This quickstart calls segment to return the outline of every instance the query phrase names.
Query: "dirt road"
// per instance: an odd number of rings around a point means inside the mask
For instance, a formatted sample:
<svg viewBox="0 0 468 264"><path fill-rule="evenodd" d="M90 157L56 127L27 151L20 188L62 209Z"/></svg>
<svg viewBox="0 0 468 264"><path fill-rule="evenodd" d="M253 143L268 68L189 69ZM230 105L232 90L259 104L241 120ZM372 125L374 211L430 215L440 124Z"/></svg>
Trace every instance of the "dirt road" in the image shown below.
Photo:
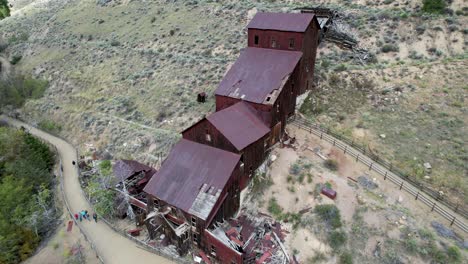
<svg viewBox="0 0 468 264"><path fill-rule="evenodd" d="M85 221L78 226L89 238L95 245L100 256L103 258L105 263L174 263L162 257L137 247L135 243L115 232L103 222L96 223ZM77 212L85 209L90 210L91 206L87 201L83 194L78 179L78 172L71 162L77 160L76 151L74 147L65 141L21 122L4 117L1 118L5 120L12 125L18 127L23 126L28 129L30 133L48 142L56 147L63 162L64 188L64 192L67 200L73 212Z"/></svg>

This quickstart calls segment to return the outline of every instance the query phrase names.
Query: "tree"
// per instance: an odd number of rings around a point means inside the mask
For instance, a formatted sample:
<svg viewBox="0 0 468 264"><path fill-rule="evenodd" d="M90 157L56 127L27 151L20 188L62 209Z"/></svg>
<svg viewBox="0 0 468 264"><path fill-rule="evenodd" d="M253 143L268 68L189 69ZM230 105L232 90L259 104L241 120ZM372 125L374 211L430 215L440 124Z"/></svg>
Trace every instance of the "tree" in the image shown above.
<svg viewBox="0 0 468 264"><path fill-rule="evenodd" d="M35 251L42 237L51 230L57 216L55 207L53 205L53 195L51 191L53 179L51 171L54 163L54 155L44 143L26 132L6 127L0 127L0 263L18 263L26 259Z"/></svg>
<svg viewBox="0 0 468 264"><path fill-rule="evenodd" d="M7 0L0 0L0 20L9 16L10 16L10 11L9 7L8 2Z"/></svg>

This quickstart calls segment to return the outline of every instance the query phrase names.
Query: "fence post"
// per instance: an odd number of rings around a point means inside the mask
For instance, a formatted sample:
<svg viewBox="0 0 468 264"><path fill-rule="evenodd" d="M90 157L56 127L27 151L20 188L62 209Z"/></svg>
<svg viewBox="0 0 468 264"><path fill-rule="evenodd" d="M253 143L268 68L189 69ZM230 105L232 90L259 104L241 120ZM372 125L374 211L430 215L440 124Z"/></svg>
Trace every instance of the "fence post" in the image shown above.
<svg viewBox="0 0 468 264"><path fill-rule="evenodd" d="M352 139L351 146L354 146L354 139Z"/></svg>
<svg viewBox="0 0 468 264"><path fill-rule="evenodd" d="M323 132L321 132L320 137L321 141L322 140Z"/></svg>
<svg viewBox="0 0 468 264"><path fill-rule="evenodd" d="M346 154L347 146L345 146L344 153L345 154Z"/></svg>
<svg viewBox="0 0 468 264"><path fill-rule="evenodd" d="M309 133L312 133L312 127L309 127Z"/></svg>
<svg viewBox="0 0 468 264"><path fill-rule="evenodd" d="M452 226L454 224L456 217L454 216L451 222L450 226Z"/></svg>
<svg viewBox="0 0 468 264"><path fill-rule="evenodd" d="M431 209L431 213L434 209L436 204L435 201Z"/></svg>
<svg viewBox="0 0 468 264"><path fill-rule="evenodd" d="M457 213L459 205L459 202L457 202L454 212Z"/></svg>
<svg viewBox="0 0 468 264"><path fill-rule="evenodd" d="M335 142L336 143L334 138L333 145L334 146L335 146Z"/></svg>
<svg viewBox="0 0 468 264"><path fill-rule="evenodd" d="M373 163L371 163L369 167L369 170L372 170Z"/></svg>
<svg viewBox="0 0 468 264"><path fill-rule="evenodd" d="M419 195L419 190L415 198L415 200L417 200Z"/></svg>
<svg viewBox="0 0 468 264"><path fill-rule="evenodd" d="M386 171L384 176L384 180L386 180L387 176L387 172L389 171Z"/></svg>
<svg viewBox="0 0 468 264"><path fill-rule="evenodd" d="M356 162L358 162L359 158L359 153L356 158Z"/></svg>
<svg viewBox="0 0 468 264"><path fill-rule="evenodd" d="M403 186L404 182L402 181L399 189L401 190Z"/></svg>

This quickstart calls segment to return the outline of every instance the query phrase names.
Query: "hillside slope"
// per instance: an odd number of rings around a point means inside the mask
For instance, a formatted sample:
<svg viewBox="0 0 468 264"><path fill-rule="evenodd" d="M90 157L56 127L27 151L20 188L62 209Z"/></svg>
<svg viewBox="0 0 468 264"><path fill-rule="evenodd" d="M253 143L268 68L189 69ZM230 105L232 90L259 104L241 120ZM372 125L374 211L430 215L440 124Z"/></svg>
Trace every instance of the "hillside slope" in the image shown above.
<svg viewBox="0 0 468 264"><path fill-rule="evenodd" d="M22 60L16 65L16 69L49 80L51 85L43 98L28 102L22 110L30 121L37 122L49 119L63 126L62 134L85 150L91 145L120 157L134 158L142 161L155 162L158 152L166 152L179 137L178 133L213 109L214 101L211 95L227 69L245 45L245 26L256 11L291 11L295 8L310 5L310 1L212 1L48 0L32 1L13 1L12 16L0 22L0 35L10 43L3 56L22 55ZM370 59L363 61L349 51L338 48L335 44L325 43L320 47L317 71L318 80L317 101L304 107L306 113L312 118L354 136L371 145L372 149L401 165L420 168L425 161L433 165L432 182L460 191L466 191L466 100L466 31L467 18L463 0L453 0L449 6L452 15L428 16L421 13L421 0L352 1L322 0L313 3L332 7L340 12L342 26L359 41L359 46L370 51ZM392 93L396 87L402 87L403 100L398 102L379 95ZM206 91L211 96L206 104L196 104L196 93ZM431 112L414 110L421 104L428 104L435 107ZM445 91L450 89L449 96L431 96ZM321 111L311 110L318 105L326 105ZM352 76L358 76L358 83L352 81ZM442 109L447 103L450 107L442 113ZM381 134L387 135L383 141Z"/></svg>

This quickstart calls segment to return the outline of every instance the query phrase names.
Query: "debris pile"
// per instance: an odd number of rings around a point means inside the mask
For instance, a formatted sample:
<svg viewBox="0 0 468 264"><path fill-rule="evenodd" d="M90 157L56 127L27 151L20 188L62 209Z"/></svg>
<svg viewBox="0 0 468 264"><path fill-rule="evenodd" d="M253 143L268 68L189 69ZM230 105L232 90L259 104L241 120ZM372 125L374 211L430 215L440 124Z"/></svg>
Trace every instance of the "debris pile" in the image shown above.
<svg viewBox="0 0 468 264"><path fill-rule="evenodd" d="M253 217L254 216L241 215L235 219L231 219L220 223L216 223L212 229L208 230L213 237L227 246L232 250L245 253L246 262L252 261L258 263L282 263L291 261L283 244L285 236L279 223L272 219L265 216L261 216Z"/></svg>

